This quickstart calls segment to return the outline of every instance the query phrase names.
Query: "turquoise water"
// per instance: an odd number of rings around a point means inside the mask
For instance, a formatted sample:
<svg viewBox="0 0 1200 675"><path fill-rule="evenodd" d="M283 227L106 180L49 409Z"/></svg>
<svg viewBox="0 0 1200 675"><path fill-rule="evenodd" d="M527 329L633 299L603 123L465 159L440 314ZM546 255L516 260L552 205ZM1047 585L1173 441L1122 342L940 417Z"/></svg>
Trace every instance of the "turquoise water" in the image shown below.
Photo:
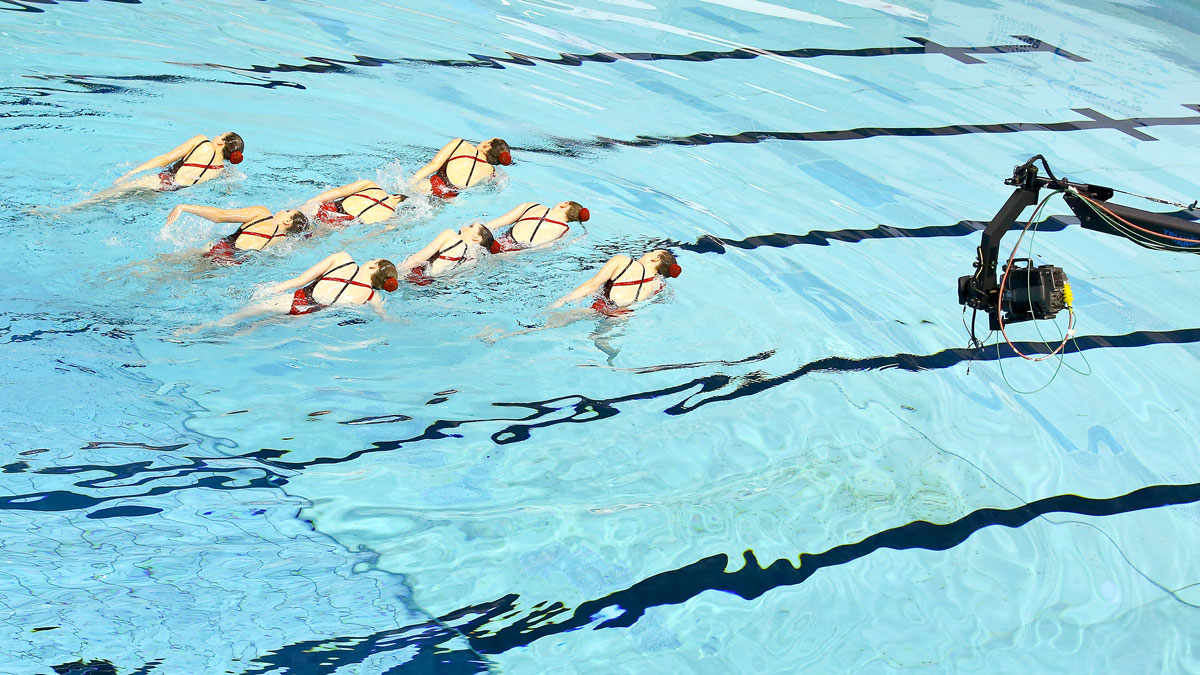
<svg viewBox="0 0 1200 675"><path fill-rule="evenodd" d="M1200 568L1189 553L1200 511L1194 379L1200 329L1189 315L1200 261L1080 230L1058 200L1033 252L1072 277L1081 337L1050 386L1055 365L968 351L954 282L969 271L979 236L966 221L989 219L1010 192L1001 182L1013 165L1041 152L1061 175L1188 203L1200 196L1198 83L1200 14L1186 2L1038 2L820 0L798 9L755 0L443 3L195 2L50 2L0 1L1 235L10 263L0 270L4 566L0 568L0 673L801 672L893 671L1182 672L1200 670L1193 648ZM351 309L180 338L175 330L233 311L334 251L399 260L443 229L502 214L520 201L587 205L593 219L547 251L492 259L450 282L389 295L390 323ZM289 208L328 187L367 177L395 190L450 136L479 140L496 135L515 146L500 182L439 208L416 199L387 234L360 227L284 246L236 267L198 273L178 256L230 231L193 216L163 225L175 203ZM623 320L595 319L490 343L476 336L545 322L544 308L614 253L636 254L661 244L673 248L684 271L667 292ZM193 135L234 130L246 138L246 161L224 178L178 192L112 201L67 214L44 208L83 200L129 168ZM1013 339L1039 341L1036 325L1014 326ZM782 54L795 49L848 50L839 55ZM941 53L908 38L974 51ZM1144 123L1129 134L1104 118Z"/></svg>

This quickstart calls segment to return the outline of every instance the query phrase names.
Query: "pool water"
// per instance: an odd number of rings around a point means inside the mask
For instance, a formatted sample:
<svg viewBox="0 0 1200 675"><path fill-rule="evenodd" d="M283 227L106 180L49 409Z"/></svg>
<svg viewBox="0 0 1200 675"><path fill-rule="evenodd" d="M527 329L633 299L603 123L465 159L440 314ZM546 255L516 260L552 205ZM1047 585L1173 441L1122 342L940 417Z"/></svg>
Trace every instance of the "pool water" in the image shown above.
<svg viewBox="0 0 1200 675"><path fill-rule="evenodd" d="M1010 168L1039 152L1068 177L1189 204L1200 195L1198 9L1184 0L1022 2L819 0L797 7L759 0L410 2L0 0L0 197L0 237L9 262L0 269L0 500L5 564L0 569L0 673L744 673L933 671L1196 672L1200 565L1190 553L1200 512L1195 373L1200 329L1190 317L1200 260L1079 229L1061 200L1051 202L1031 255L1065 269L1074 288L1078 336L1062 362L1025 363L1004 346L969 350L955 283L974 259L979 228L1007 199ZM523 201L583 203L593 218L549 250L492 258L455 279L388 295L388 321L351 308L182 336L177 331L237 310L334 251L400 260L444 229L494 217ZM290 208L329 187L366 177L396 191L446 140L505 137L515 160L494 184L439 206L414 198L386 231L364 225L281 246L233 268L196 269L193 250L231 231L192 215L164 225L174 204ZM662 245L676 252L684 274L626 319L595 318L490 342L479 336L545 325L548 305L616 253L636 255ZM174 193L134 196L64 212L140 162L193 136L232 130L246 138L246 161L220 179ZM1011 327L1017 342L1059 341L1063 320Z"/></svg>

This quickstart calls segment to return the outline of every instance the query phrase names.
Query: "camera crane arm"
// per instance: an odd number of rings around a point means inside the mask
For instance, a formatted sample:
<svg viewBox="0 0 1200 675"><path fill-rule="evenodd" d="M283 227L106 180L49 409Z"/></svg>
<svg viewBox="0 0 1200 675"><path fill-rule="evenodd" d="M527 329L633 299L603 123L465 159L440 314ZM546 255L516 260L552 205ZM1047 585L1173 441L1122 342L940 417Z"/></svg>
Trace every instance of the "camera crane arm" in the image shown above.
<svg viewBox="0 0 1200 675"><path fill-rule="evenodd" d="M1200 245L1200 225L1183 219L1113 204L1103 207L1115 221L1101 214L1093 204L1111 199L1115 191L1108 187L1073 182L1056 177L1041 154L1014 168L1012 176L1003 182L1014 187L1013 193L983 230L974 265L974 274L958 278L959 304L988 313L990 330L999 330L1002 311L1005 324L1028 320L1053 318L1065 305L1064 296L1066 277L1061 268L1048 265L1034 267L1030 259L1016 259L1002 298L998 273L1000 240L1012 227L1025 209L1038 203L1041 188L1068 192L1065 198L1085 229L1130 238L1144 246L1148 245L1131 236L1132 231L1116 222L1121 221L1132 228L1179 242L1194 241L1176 235L1182 233L1195 237L1195 243ZM1046 176L1040 176L1036 165L1039 161L1046 170ZM1153 244L1153 248L1171 248ZM1026 273L1013 275L1017 269Z"/></svg>

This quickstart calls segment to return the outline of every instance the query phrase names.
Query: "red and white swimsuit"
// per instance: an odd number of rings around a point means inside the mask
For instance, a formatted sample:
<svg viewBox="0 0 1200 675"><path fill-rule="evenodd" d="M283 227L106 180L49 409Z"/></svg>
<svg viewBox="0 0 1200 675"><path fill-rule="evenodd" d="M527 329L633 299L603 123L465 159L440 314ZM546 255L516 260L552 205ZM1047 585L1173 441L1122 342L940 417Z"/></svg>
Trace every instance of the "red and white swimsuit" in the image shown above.
<svg viewBox="0 0 1200 675"><path fill-rule="evenodd" d="M373 299L376 290L368 284L353 280L359 269L357 263L347 262L330 269L321 277L307 285L295 291L291 308L289 312L290 315L302 315L316 312L335 304L350 285L371 289L371 294L359 304L365 304ZM341 282L343 286L329 303L323 304L316 301L313 296L314 289L321 281ZM353 272L345 278L330 276L335 272L351 265L355 266Z"/></svg>
<svg viewBox="0 0 1200 675"><path fill-rule="evenodd" d="M461 139L451 152L451 157L433 174L429 176L430 188L433 195L443 199L450 199L456 197L461 190L471 185L470 181L477 165L472 164L465 185L461 188L453 184L449 179L447 173L448 164L457 159L470 159L478 163L490 164L486 159L482 159L475 155L453 155L464 142Z"/></svg>
<svg viewBox="0 0 1200 675"><path fill-rule="evenodd" d="M319 208L315 218L328 225L341 225L352 219L359 218L372 209L377 207L381 207L394 213L396 209L386 203L389 196L381 187L370 187L346 197L322 203ZM345 210L344 201L352 197L360 197L371 202L357 213L350 213ZM382 198L373 197L369 192L377 192L381 194Z"/></svg>
<svg viewBox="0 0 1200 675"><path fill-rule="evenodd" d="M268 216L241 225L235 232L223 238L217 242L207 251L203 255L218 264L226 265L241 264L236 257L237 252L241 250L236 245L236 240L242 236L253 236L263 238L267 240L263 247L267 246L276 238L289 236L287 231L280 233L280 225L276 223L274 231L269 235L261 232L247 231L250 227L269 220L274 216Z"/></svg>
<svg viewBox="0 0 1200 675"><path fill-rule="evenodd" d="M536 204L529 207L520 214L510 230L498 240L501 246L501 251L510 251L515 250L533 245L536 236L543 224L548 223L562 227L562 232L557 235L556 239L565 236L570 229L569 225L564 222L548 218L551 208ZM517 240L513 235L516 229L517 224L525 221L537 221L534 227L525 240ZM546 210L540 217L526 217L529 211L540 206Z"/></svg>
<svg viewBox="0 0 1200 675"><path fill-rule="evenodd" d="M613 287L622 286L637 286L634 298L627 305L639 301L642 288L645 284L657 281L657 275L649 273L644 264L637 261L631 260L620 272L605 283L603 293L590 307L607 316L619 316L628 314L633 311L626 306L617 304L611 299L610 294ZM641 268L641 272L636 279L627 281L617 281L636 263ZM647 298L661 290L661 287L647 294Z"/></svg>
<svg viewBox="0 0 1200 675"><path fill-rule="evenodd" d="M223 164L213 165L212 162L217 158L217 153L211 142L206 140L199 143L191 149L183 159L175 163L159 174L160 183L159 191L174 191L186 186L193 185L200 181L209 170L218 171L223 168ZM201 173L191 183L184 185L177 182L176 176L179 170L184 167L202 168ZM211 154L206 163L194 163L190 161L195 152L208 143Z"/></svg>
<svg viewBox="0 0 1200 675"><path fill-rule="evenodd" d="M455 262L449 269L452 270L456 268L468 259L467 252L467 244L460 238L458 241L437 252L423 265L412 267L406 279L415 285L424 286L431 284L435 277L428 275L427 266L437 259ZM444 255L461 246L463 255L457 256Z"/></svg>

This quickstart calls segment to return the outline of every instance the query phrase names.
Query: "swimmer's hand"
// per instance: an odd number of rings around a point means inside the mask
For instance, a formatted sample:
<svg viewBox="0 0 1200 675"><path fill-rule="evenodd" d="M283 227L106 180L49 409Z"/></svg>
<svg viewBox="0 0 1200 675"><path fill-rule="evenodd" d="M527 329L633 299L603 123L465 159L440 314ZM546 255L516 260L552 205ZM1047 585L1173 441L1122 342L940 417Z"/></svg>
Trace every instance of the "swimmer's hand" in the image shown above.
<svg viewBox="0 0 1200 675"><path fill-rule="evenodd" d="M184 212L183 205L176 205L171 211L168 216L166 220L166 225L170 225L174 223Z"/></svg>

